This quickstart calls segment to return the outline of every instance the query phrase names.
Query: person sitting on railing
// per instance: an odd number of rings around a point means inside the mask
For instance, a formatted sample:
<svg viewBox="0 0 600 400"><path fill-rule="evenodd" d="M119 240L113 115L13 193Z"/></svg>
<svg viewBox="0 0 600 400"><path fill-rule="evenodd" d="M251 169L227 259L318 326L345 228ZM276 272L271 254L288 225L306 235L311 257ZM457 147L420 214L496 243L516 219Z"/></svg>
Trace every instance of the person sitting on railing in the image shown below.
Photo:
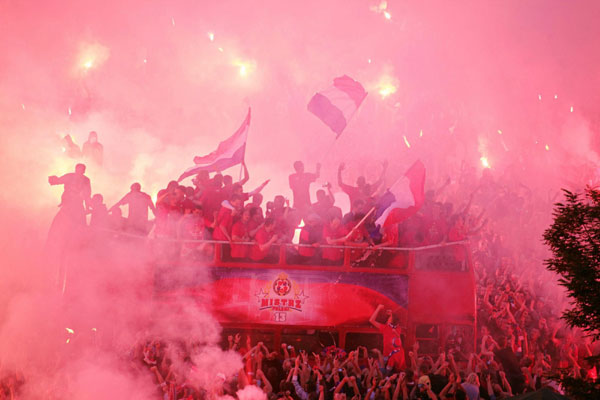
<svg viewBox="0 0 600 400"><path fill-rule="evenodd" d="M294 215L293 211L289 206L289 200L284 198L282 195L277 195L274 199L272 208L267 211L267 217L273 218L275 222L275 226L274 230L278 237L286 242L290 242L293 237L294 229L299 224L295 223L296 215Z"/></svg>
<svg viewBox="0 0 600 400"><path fill-rule="evenodd" d="M156 215L156 209L150 195L141 191L141 185L137 182L130 185L130 192L129 192L111 208L111 210L124 205L128 205L128 212L127 225L129 230L146 235L148 232L148 209L152 210L153 214Z"/></svg>
<svg viewBox="0 0 600 400"><path fill-rule="evenodd" d="M318 248L322 239L323 228L321 218L316 214L310 214L305 219L305 223L301 230L299 238L299 244L305 246L298 246L298 263L303 264L309 264L318 265L320 262Z"/></svg>
<svg viewBox="0 0 600 400"><path fill-rule="evenodd" d="M339 246L344 244L347 240L348 230L341 223L341 215L337 210L331 209L329 213L328 218L323 228L323 243L327 245L332 245ZM326 247L322 249L323 264L328 265L339 265L343 262L344 254L344 249Z"/></svg>
<svg viewBox="0 0 600 400"><path fill-rule="evenodd" d="M211 222L215 220L219 212L222 202L226 199L221 191L222 184L223 180L223 176L219 173L211 179L209 184L205 188L201 198L200 199L204 212L205 218L210 220Z"/></svg>
<svg viewBox="0 0 600 400"><path fill-rule="evenodd" d="M192 242L210 239L210 235L206 228L201 205L193 205L191 209L186 209L186 212L179 222L178 231L178 238L183 240L180 254L182 258L191 258L196 259L208 256L212 253L212 244L201 242Z"/></svg>
<svg viewBox="0 0 600 400"><path fill-rule="evenodd" d="M342 220L342 224L346 226L353 223L356 215L360 213L364 216L368 210L365 210L365 201L361 199L357 199L351 206L351 210L345 214Z"/></svg>
<svg viewBox="0 0 600 400"><path fill-rule="evenodd" d="M157 201L156 226L156 234L164 236L175 237L177 232L177 227L179 220L183 214L183 202L185 199L185 187L177 185L171 185L172 181L166 191L161 198L160 194Z"/></svg>
<svg viewBox="0 0 600 400"><path fill-rule="evenodd" d="M249 212L250 217L250 221L248 223L248 233L250 238L253 240L257 232L262 226L264 221L264 217L262 211L260 207L251 206L246 208Z"/></svg>
<svg viewBox="0 0 600 400"><path fill-rule="evenodd" d="M401 257L402 253L398 254L398 251L382 249L388 247L399 247L399 228L398 224L392 224L383 228L383 234L382 241L378 244L373 246L371 251L365 252L363 256L353 262L353 266L384 267L389 265L391 260L396 256ZM404 265L405 261L400 261L398 265Z"/></svg>
<svg viewBox="0 0 600 400"><path fill-rule="evenodd" d="M357 246L373 246L374 243L368 231L365 226L364 221L362 224L361 222L365 216L363 213L357 213L353 215L353 220L345 224L344 224L346 229L350 234L348 240L349 244Z"/></svg>
<svg viewBox="0 0 600 400"><path fill-rule="evenodd" d="M232 241L231 248L231 257L236 260L241 260L245 259L248 255L249 249L248 245L244 244L238 244L235 242L246 242L250 241L250 237L248 228L250 220L250 209L244 209L242 213L241 217L237 222L233 224L232 229L231 237Z"/></svg>
<svg viewBox="0 0 600 400"><path fill-rule="evenodd" d="M279 259L277 251L277 247L271 246L277 241L278 237L274 232L275 226L275 220L271 218L266 218L262 227L258 231L255 236L255 244L251 247L250 254L250 259L255 262L276 263Z"/></svg>
<svg viewBox="0 0 600 400"><path fill-rule="evenodd" d="M87 212L91 214L89 226L93 228L105 229L109 228L109 215L106 206L103 202L103 196L100 194L94 194L91 198L90 207L90 211Z"/></svg>
<svg viewBox="0 0 600 400"><path fill-rule="evenodd" d="M216 240L232 242L231 233L234 217L241 211L243 202L241 198L233 194L230 200L225 200L222 202L220 210L217 217L215 229L213 233L213 238Z"/></svg>
<svg viewBox="0 0 600 400"><path fill-rule="evenodd" d="M166 188L160 190L157 194L157 199L156 204L157 206L163 202L165 202L168 200L168 196L174 194L176 188L180 186L177 181L170 181L167 186Z"/></svg>

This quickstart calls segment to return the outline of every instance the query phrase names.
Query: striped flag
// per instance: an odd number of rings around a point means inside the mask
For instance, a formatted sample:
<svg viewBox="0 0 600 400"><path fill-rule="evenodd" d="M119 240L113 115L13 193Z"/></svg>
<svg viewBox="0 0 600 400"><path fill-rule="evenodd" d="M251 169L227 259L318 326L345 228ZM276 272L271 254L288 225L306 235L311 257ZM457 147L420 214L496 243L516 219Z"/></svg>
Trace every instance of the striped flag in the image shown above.
<svg viewBox="0 0 600 400"><path fill-rule="evenodd" d="M246 118L238 130L231 136L224 141L220 142L216 150L207 155L194 157L195 166L189 168L179 177L178 182L201 171L205 170L210 172L215 171L221 171L233 166L241 163L244 159L246 142L250 124L251 112L249 108Z"/></svg>
<svg viewBox="0 0 600 400"><path fill-rule="evenodd" d="M361 84L346 75L334 79L332 87L316 93L309 102L307 107L309 111L315 115L325 123L334 132L339 136L346 127L353 115L359 107L367 95L367 93Z"/></svg>
<svg viewBox="0 0 600 400"><path fill-rule="evenodd" d="M389 197L389 202L375 223L383 227L400 223L417 213L423 204L425 197L424 191L425 175L425 167L419 159L409 168L405 175L396 181L389 189L385 196Z"/></svg>

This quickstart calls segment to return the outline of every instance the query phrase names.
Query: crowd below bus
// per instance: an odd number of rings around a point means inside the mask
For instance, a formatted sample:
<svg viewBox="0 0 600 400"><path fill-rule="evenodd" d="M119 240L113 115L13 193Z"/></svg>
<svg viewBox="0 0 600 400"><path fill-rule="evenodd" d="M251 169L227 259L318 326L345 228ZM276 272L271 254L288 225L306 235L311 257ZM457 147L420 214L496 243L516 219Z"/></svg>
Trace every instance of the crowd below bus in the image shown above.
<svg viewBox="0 0 600 400"><path fill-rule="evenodd" d="M196 388L176 371L164 348L177 347L184 353L193 351L193 344L169 343L156 338L140 344L131 354L132 364L154 377L158 391L167 399L205 399L234 394L245 385L257 385L272 400L319 400L476 399L500 399L546 387L561 391L552 375L561 373L596 381L598 366L584 359L600 352L582 333L568 329L559 317L567 301L553 282L555 278L540 263L540 249L521 239L547 222L540 216L549 215L554 198L541 199L526 187L508 179L496 178L486 169L480 178L467 169L452 180L444 177L437 188L428 190L421 211L398 226L380 232L369 212L385 193L384 183L387 164L383 165L379 179L371 183L359 176L354 187L343 181L344 163L338 167L338 185L349 197L351 208L346 215L336 206L330 183L316 191L316 202L311 203L310 188L320 176L320 164L311 172L305 172L302 162L296 162L288 183L293 194L291 204L282 194L263 205L262 189L268 182L249 192L243 191L250 174L244 164L244 179L236 183L230 175L200 173L193 180L193 186L184 186L174 180L157 194L156 205L137 183L119 202L108 209L100 195L92 196L84 165L77 165L75 173L49 179L51 184L64 184L63 206L84 211L76 220L85 224L85 213L91 214L89 226L144 236L150 233L154 238L185 239L177 256L195 258L212 257L215 247L204 239L229 243L227 257L244 261L273 261L278 253L278 245L291 243L296 229L303 220L298 247L294 255L299 261L318 265L339 263L344 255L339 248L325 245L352 245L375 249L379 247L414 247L470 239L477 286L477 329L479 333L475 348L458 333L451 333L435 353L422 353L418 341L410 348L403 346L390 350L389 341L403 342L404 334L390 334L392 316L383 322L381 309L376 310L370 322L383 333L383 347L342 349L336 347L297 349L284 344L279 348L269 348L248 334L243 344L240 335L229 336L226 349L240 352L245 365L234 378L225 378L212 388ZM123 205L129 206L127 219L120 214ZM150 211L155 215L154 225L148 220ZM8 393L7 384L3 381L3 393Z"/></svg>

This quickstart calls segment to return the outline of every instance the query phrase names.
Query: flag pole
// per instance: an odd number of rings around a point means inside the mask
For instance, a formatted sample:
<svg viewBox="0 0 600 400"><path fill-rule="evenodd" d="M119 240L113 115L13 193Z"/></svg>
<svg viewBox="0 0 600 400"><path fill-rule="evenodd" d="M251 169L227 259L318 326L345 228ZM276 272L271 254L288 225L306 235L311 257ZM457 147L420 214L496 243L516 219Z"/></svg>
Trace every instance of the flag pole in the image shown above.
<svg viewBox="0 0 600 400"><path fill-rule="evenodd" d="M363 218L356 224L346 236L346 239L350 237L366 220L375 210L376 208L374 205Z"/></svg>

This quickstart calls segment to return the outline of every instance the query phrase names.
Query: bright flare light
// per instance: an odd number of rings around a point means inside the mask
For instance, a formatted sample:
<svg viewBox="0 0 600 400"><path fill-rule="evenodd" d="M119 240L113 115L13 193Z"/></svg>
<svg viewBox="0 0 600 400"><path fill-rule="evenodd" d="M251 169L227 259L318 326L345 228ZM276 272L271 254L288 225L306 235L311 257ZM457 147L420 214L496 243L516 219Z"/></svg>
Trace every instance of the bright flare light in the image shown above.
<svg viewBox="0 0 600 400"><path fill-rule="evenodd" d="M406 136L404 135L403 137L405 144L408 147L406 148L411 148L411 146Z"/></svg>
<svg viewBox="0 0 600 400"><path fill-rule="evenodd" d="M74 332L74 330L67 327L65 328L66 330L69 334L73 334Z"/></svg>
<svg viewBox="0 0 600 400"><path fill-rule="evenodd" d="M570 112L572 113L574 110L573 106L570 107Z"/></svg>
<svg viewBox="0 0 600 400"><path fill-rule="evenodd" d="M391 14L387 11L383 11L385 12L383 13L385 18L388 20L392 19L391 18Z"/></svg>
<svg viewBox="0 0 600 400"><path fill-rule="evenodd" d="M98 43L83 43L80 47L78 58L77 68L86 72L92 69L95 69L99 67L108 59L110 54L110 50L106 47Z"/></svg>
<svg viewBox="0 0 600 400"><path fill-rule="evenodd" d="M491 167L487 158L482 156L480 159L481 163L484 168L491 168Z"/></svg>
<svg viewBox="0 0 600 400"><path fill-rule="evenodd" d="M545 146L545 150L548 151L550 150L549 146L547 143Z"/></svg>
<svg viewBox="0 0 600 400"><path fill-rule="evenodd" d="M238 67L238 72L241 77L246 77L256 69L256 65L255 62L251 61L237 61L232 64L237 67Z"/></svg>
<svg viewBox="0 0 600 400"><path fill-rule="evenodd" d="M396 92L397 88L393 84L389 83L385 83L387 84L381 84L379 87L379 93L384 99L388 96Z"/></svg>
<svg viewBox="0 0 600 400"><path fill-rule="evenodd" d="M214 41L214 33L210 32L208 33L208 37L211 42Z"/></svg>

